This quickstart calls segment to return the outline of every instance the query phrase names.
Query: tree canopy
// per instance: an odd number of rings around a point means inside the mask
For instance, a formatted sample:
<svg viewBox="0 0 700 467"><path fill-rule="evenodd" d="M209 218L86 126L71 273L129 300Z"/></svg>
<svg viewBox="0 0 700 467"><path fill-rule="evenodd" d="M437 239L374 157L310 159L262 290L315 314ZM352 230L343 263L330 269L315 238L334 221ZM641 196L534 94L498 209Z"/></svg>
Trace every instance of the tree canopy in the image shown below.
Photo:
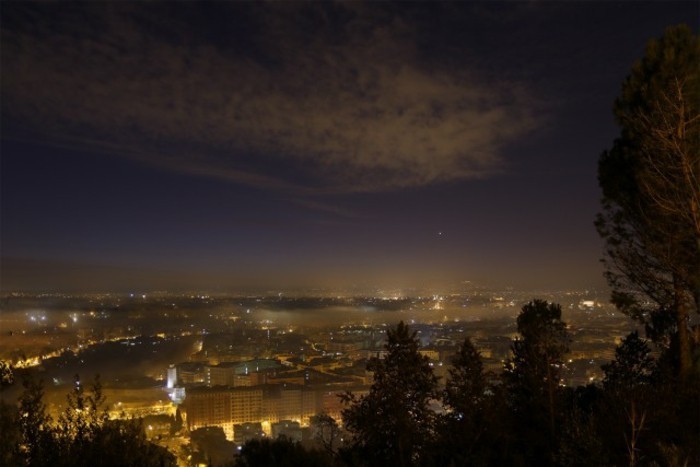
<svg viewBox="0 0 700 467"><path fill-rule="evenodd" d="M686 379L693 371L693 347L697 347L689 321L690 314L699 310L700 297L700 41L686 25L667 28L662 38L649 41L644 57L634 65L614 106L614 114L622 132L610 150L603 153L599 161L598 176L603 195L603 208L595 224L606 245L606 274L613 291L613 300L619 309L645 325L649 336L672 351L676 357L679 375Z"/></svg>
<svg viewBox="0 0 700 467"><path fill-rule="evenodd" d="M176 464L175 457L163 448L147 441L140 420L109 420L103 408L104 399L98 377L86 391L80 383L80 379L76 376L74 387L67 397L67 407L55 423L47 413L42 382L29 377L23 381L24 389L18 400L17 411L0 401L0 425L5 443L2 455L3 465L50 466L54 467L73 466L171 466Z"/></svg>
<svg viewBox="0 0 700 467"><path fill-rule="evenodd" d="M552 452L556 443L557 432L556 428L560 412L560 372L564 354L568 351L569 337L565 324L561 319L561 307L557 304L550 304L543 300L534 300L524 306L517 318L517 329L522 338L514 340L511 347L513 356L506 362L503 378L508 404L515 424L521 431L517 437L528 463L547 464L552 460L546 456L546 452ZM532 437L533 428L548 435Z"/></svg>
<svg viewBox="0 0 700 467"><path fill-rule="evenodd" d="M429 364L429 359L419 353L419 343L415 332L409 332L408 326L401 322L395 328L387 330L386 355L383 359L375 358L370 361L367 368L374 373L374 381L367 395L357 398L351 394L345 395L345 401L352 404L342 412L345 427L354 435L354 446L371 465L416 465L425 456L427 447L433 440L436 413L429 407L430 400L438 397L437 388L438 381Z"/></svg>

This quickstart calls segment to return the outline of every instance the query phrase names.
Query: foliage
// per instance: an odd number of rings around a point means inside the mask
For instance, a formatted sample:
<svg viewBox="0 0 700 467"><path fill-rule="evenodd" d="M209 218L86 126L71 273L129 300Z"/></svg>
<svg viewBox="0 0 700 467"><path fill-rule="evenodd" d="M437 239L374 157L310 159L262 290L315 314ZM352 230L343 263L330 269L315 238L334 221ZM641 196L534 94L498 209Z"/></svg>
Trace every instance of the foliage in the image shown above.
<svg viewBox="0 0 700 467"><path fill-rule="evenodd" d="M46 411L46 406L43 400L44 394L43 385L30 377L22 381L24 389L18 401L19 432L22 440L20 449L28 465L50 464L56 454L56 435L51 425L52 420Z"/></svg>
<svg viewBox="0 0 700 467"><path fill-rule="evenodd" d="M449 371L449 376L447 380L443 398L445 405L451 409L451 416L458 419L462 419L471 415L482 405L486 395L487 381L480 355L469 338L465 338L457 354L452 361L452 367Z"/></svg>
<svg viewBox="0 0 700 467"><path fill-rule="evenodd" d="M90 390L86 392L77 374L74 380L73 390L67 396L67 407L59 419L58 427L59 433L59 438L63 444L62 448L66 451L65 455L71 458L74 452L82 452L86 446L93 442L108 418L106 411L102 409L104 398L99 377L96 377Z"/></svg>
<svg viewBox="0 0 700 467"><path fill-rule="evenodd" d="M604 152L599 161L598 175L603 194L603 212L597 216L596 226L606 245L606 275L613 290L613 300L619 309L645 325L649 336L659 343L668 346L674 341L679 374L686 379L692 371L693 336L689 328L689 315L700 302L700 41L686 25L667 29L661 40L650 40L643 59L636 64L623 84L621 94L615 103L614 112L622 133L609 151Z"/></svg>
<svg viewBox="0 0 700 467"><path fill-rule="evenodd" d="M18 429L19 415L17 410L0 399L0 434L2 434L3 447L0 451L0 466L16 466L24 463L23 454L21 450L22 442L22 438L20 430Z"/></svg>
<svg viewBox="0 0 700 467"><path fill-rule="evenodd" d="M0 413L2 417L3 439L8 441L16 438L18 449L3 452L2 459L8 461L7 465L49 466L56 467L67 466L164 466L175 465L175 458L164 449L147 441L139 420L109 420L102 407L104 400L98 377L88 391L84 390L77 375L74 388L67 397L68 406L55 424L47 413L44 401L44 392L42 383L29 377L23 381L24 390L19 398L16 412L3 403ZM14 428L10 425L13 419L18 421Z"/></svg>
<svg viewBox="0 0 700 467"><path fill-rule="evenodd" d="M306 450L298 443L283 437L274 440L266 439L252 439L244 444L240 454L236 461L235 465L239 467L256 467L260 466L279 467L323 467L332 465L330 460L324 453Z"/></svg>
<svg viewBox="0 0 700 467"><path fill-rule="evenodd" d="M387 330L386 355L384 359L373 358L368 364L368 369L374 373L374 380L368 394L358 398L349 393L344 396L344 401L350 405L342 413L345 426L354 436L353 447L369 465L381 465L385 464L402 466L419 464L427 455L426 450L434 438L436 414L429 406L431 399L438 397L437 380L429 364L429 359L418 352L419 343L415 332L410 333L407 325L400 321L396 328Z"/></svg>
<svg viewBox="0 0 700 467"><path fill-rule="evenodd" d="M447 412L439 418L438 429L439 436L433 454L435 463L439 465L487 465L488 459L493 458L492 452L496 447L494 442L494 420L499 418L491 396L495 388L490 387L480 354L469 338L465 338L453 360L442 396L443 404Z"/></svg>
<svg viewBox="0 0 700 467"><path fill-rule="evenodd" d="M565 324L561 319L561 306L541 300L534 300L524 306L517 318L517 327L521 337L512 343L512 356L506 363L503 375L504 389L506 393L506 399L514 424L522 430L516 437L520 446L519 450L527 463L535 462L541 465L551 462L551 457L556 449L557 427L561 419L560 402L560 369L563 363L563 355L568 351L569 339ZM533 436L534 429L547 436Z"/></svg>
<svg viewBox="0 0 700 467"><path fill-rule="evenodd" d="M15 378L14 377L14 370L12 365L10 362L2 360L0 363L0 391L6 387L11 386L14 382Z"/></svg>
<svg viewBox="0 0 700 467"><path fill-rule="evenodd" d="M77 459L69 463L69 465L80 466L134 466L176 466L175 457L164 448L147 441L141 422L137 420L111 420L106 422L92 433L88 442L84 442L74 446L70 459Z"/></svg>
<svg viewBox="0 0 700 467"><path fill-rule="evenodd" d="M505 365L504 381L510 392L510 401L515 408L545 399L549 400L554 390L560 385L560 368L563 362L563 356L568 350L569 338L565 324L561 319L561 307L556 304L549 304L542 300L535 300L523 306L517 320L517 328L521 338L512 342L512 356Z"/></svg>
<svg viewBox="0 0 700 467"><path fill-rule="evenodd" d="M227 440L223 428L216 426L209 426L196 429L190 432L190 443L193 451L192 456L193 463L204 463L218 466L226 463L227 460L232 462L233 456L236 448L235 443Z"/></svg>
<svg viewBox="0 0 700 467"><path fill-rule="evenodd" d="M601 418L604 423L602 430L608 437L609 456L616 462L636 465L652 443L648 433L649 424L653 419L652 397L656 389L652 387L655 364L648 346L635 331L627 336L616 349L614 361L602 366L605 376L603 383L605 394L600 406Z"/></svg>
<svg viewBox="0 0 700 467"><path fill-rule="evenodd" d="M615 359L608 364L602 366L605 376L603 383L605 388L610 391L632 390L637 387L650 384L655 368L654 358L651 355L651 350L643 340L639 338L638 332L635 331L627 336L616 349L615 354Z"/></svg>
<svg viewBox="0 0 700 467"><path fill-rule="evenodd" d="M323 448L326 452L332 456L336 456L340 444L341 430L335 419L326 413L322 413L311 417L310 424L314 432L314 438Z"/></svg>
<svg viewBox="0 0 700 467"><path fill-rule="evenodd" d="M576 466L585 467L610 465L605 449L603 438L599 434L598 426L599 420L597 410L602 393L601 389L591 385L584 387L564 390L565 408L563 423L561 423L558 448L554 457L554 464L560 466Z"/></svg>

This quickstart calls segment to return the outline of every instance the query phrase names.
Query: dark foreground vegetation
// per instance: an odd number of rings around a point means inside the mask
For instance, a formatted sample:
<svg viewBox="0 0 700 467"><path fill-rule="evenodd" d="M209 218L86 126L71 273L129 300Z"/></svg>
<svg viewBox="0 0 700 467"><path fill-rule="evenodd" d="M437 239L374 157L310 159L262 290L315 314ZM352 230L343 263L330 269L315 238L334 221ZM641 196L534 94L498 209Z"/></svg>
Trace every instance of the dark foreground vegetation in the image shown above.
<svg viewBox="0 0 700 467"><path fill-rule="evenodd" d="M0 432L2 436L2 447L0 451L0 465L5 466L163 466L176 466L176 458L165 449L148 441L139 420L109 420L104 404L101 386L97 377L87 391L76 376L74 387L67 397L67 408L55 422L47 413L43 398L44 394L42 384L30 378L23 381L24 389L15 408L0 400ZM12 382L7 368L3 368L3 383L8 384Z"/></svg>
<svg viewBox="0 0 700 467"><path fill-rule="evenodd" d="M479 355L469 339L464 340L443 389L438 385L427 360L418 354L416 338L402 323L388 333L387 358L371 363L376 378L369 394L361 398L345 397L351 403L344 413L346 427L354 436L352 446L337 453L340 465L557 465L566 466L619 465L700 465L700 387L695 379L681 381L667 351L654 360L649 344L636 333L630 333L617 348L615 359L604 367L605 375L602 385L571 388L561 386L559 373L570 341L558 305L535 300L524 307L518 318L519 338L512 343L512 354L501 375L485 373ZM445 412L435 413L429 406L435 400L440 400Z"/></svg>

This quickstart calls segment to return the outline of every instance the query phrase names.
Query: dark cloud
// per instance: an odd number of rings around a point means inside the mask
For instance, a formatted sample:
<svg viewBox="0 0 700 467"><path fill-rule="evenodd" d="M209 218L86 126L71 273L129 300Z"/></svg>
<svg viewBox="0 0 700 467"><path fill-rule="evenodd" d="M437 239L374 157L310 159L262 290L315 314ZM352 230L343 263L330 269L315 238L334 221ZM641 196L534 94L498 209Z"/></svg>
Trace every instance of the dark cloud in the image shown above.
<svg viewBox="0 0 700 467"><path fill-rule="evenodd" d="M502 169L501 149L541 123L534 118L533 97L518 82L485 80L474 63L447 60L439 67L442 50L425 51L417 41L422 25L414 14L403 14L385 5L343 4L213 4L195 9L191 4L143 4L3 5L2 102L4 137L38 138L50 143L108 152L172 170L300 193L376 191L488 176Z"/></svg>

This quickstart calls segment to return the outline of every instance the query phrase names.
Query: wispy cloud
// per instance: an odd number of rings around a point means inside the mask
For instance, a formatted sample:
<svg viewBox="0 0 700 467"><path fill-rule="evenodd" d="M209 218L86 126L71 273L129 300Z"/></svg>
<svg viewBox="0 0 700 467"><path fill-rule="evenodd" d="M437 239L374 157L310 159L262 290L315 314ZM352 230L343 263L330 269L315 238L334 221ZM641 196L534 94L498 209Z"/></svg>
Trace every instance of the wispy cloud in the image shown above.
<svg viewBox="0 0 700 467"><path fill-rule="evenodd" d="M41 138L111 152L172 170L298 193L367 192L421 186L448 181L488 176L502 169L501 148L536 127L529 94L514 82L484 82L468 62L433 69L422 60L412 39L416 24L390 11L379 19L358 5L274 4L255 7L228 5L226 11L231 28L209 38L204 28L188 22L185 13L168 14L173 4L141 8L130 5L73 5L68 11L55 5L3 8L2 101L3 123L11 136L14 128L22 127ZM246 32L235 31L247 23ZM28 24L19 14L31 17Z"/></svg>

